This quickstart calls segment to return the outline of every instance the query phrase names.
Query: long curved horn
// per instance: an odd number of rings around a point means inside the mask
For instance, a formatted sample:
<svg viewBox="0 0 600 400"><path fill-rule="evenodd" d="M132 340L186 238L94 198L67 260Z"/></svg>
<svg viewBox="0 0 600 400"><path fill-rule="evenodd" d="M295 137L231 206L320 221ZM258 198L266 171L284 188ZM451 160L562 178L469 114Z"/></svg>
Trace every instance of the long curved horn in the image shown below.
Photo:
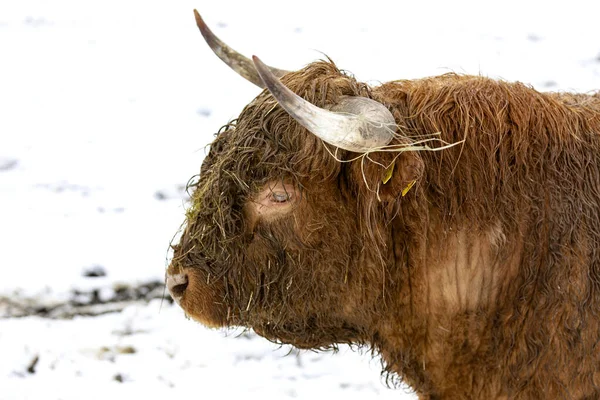
<svg viewBox="0 0 600 400"><path fill-rule="evenodd" d="M315 106L297 95L281 83L278 79L258 57L253 56L254 65L264 83L281 106L300 124L327 143L349 151L361 153L372 151L387 145L392 140L396 127L396 122L390 111L380 103L364 97L343 97L338 104L332 106L330 111Z"/></svg>
<svg viewBox="0 0 600 400"><path fill-rule="evenodd" d="M245 57L231 48L219 39L207 26L200 15L197 10L194 10L195 19L198 27L204 38L207 43L216 55L231 68L240 75L252 83L264 89L264 84L257 73L251 60ZM278 68L269 67L275 76L280 77L289 72Z"/></svg>

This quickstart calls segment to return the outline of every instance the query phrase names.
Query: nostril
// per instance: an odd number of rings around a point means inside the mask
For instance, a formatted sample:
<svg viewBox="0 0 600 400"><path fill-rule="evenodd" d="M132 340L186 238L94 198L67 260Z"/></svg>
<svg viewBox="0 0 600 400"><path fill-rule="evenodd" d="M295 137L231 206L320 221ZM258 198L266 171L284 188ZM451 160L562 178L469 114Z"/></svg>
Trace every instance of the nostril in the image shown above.
<svg viewBox="0 0 600 400"><path fill-rule="evenodd" d="M189 284L189 280L187 274L183 273L169 275L167 277L167 287L172 296L175 300L179 300L183 295Z"/></svg>

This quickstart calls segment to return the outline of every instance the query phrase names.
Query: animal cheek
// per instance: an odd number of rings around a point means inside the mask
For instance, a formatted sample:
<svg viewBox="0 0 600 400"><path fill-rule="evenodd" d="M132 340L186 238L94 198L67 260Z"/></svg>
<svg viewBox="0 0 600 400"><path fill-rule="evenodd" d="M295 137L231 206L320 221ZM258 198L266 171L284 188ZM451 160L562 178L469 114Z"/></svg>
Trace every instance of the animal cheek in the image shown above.
<svg viewBox="0 0 600 400"><path fill-rule="evenodd" d="M258 214L253 204L249 203L244 206L243 209L244 221L245 221L244 225L245 229L244 230L247 235L253 232L257 223L258 219Z"/></svg>
<svg viewBox="0 0 600 400"><path fill-rule="evenodd" d="M206 273L196 268L190 268L186 270L189 281L188 286L184 294L179 303L187 316L208 327L215 328L223 327L227 325L227 307L224 303L225 292L225 288L220 280L211 281Z"/></svg>

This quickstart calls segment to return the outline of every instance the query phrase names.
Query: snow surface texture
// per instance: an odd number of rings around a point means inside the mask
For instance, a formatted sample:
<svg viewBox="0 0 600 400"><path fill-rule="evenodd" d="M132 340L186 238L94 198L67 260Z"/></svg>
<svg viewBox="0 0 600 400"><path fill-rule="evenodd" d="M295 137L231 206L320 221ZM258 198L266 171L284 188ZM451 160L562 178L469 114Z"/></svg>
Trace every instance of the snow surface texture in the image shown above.
<svg viewBox="0 0 600 400"><path fill-rule="evenodd" d="M160 302L168 245L183 220L186 180L197 172L213 134L259 92L229 70L208 50L195 26L192 9L197 8L220 37L244 55L259 55L266 63L284 69L296 69L326 54L344 69L369 82L417 78L452 71L527 82L539 90L591 91L600 88L600 47L597 2L502 1L493 3L460 1L386 2L304 0L300 3L276 1L217 2L165 1L0 0L0 247L2 251L0 290L0 399L93 399L174 396L277 399L294 398L414 398L402 390L388 390L379 374L380 362L343 347L338 354L295 351L288 347L280 348L250 333L210 331L184 317L182 312L168 301Z"/></svg>

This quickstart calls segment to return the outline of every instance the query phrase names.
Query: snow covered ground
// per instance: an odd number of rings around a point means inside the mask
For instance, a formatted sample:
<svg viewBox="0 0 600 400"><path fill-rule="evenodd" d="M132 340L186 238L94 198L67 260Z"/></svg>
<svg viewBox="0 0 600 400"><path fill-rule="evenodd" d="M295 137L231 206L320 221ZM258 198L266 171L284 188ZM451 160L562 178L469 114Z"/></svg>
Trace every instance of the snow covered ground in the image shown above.
<svg viewBox="0 0 600 400"><path fill-rule="evenodd" d="M183 220L186 180L197 172L213 134L259 92L227 68L208 50L195 26L192 9L197 7L213 30L232 47L247 55L257 54L268 64L286 69L296 69L325 54L365 82L428 76L453 71L526 82L541 90L591 91L600 88L600 27L597 23L598 7L594 1L551 2L511 0L499 2L465 1L303 1L299 3L276 1L179 1L0 0L0 289L0 399L93 399L187 395L272 399L341 397L348 398L413 398L402 390L388 390L380 377L379 361L344 348L337 354L301 352L275 346L250 333L210 331L186 319L178 308L160 299L169 242Z"/></svg>

